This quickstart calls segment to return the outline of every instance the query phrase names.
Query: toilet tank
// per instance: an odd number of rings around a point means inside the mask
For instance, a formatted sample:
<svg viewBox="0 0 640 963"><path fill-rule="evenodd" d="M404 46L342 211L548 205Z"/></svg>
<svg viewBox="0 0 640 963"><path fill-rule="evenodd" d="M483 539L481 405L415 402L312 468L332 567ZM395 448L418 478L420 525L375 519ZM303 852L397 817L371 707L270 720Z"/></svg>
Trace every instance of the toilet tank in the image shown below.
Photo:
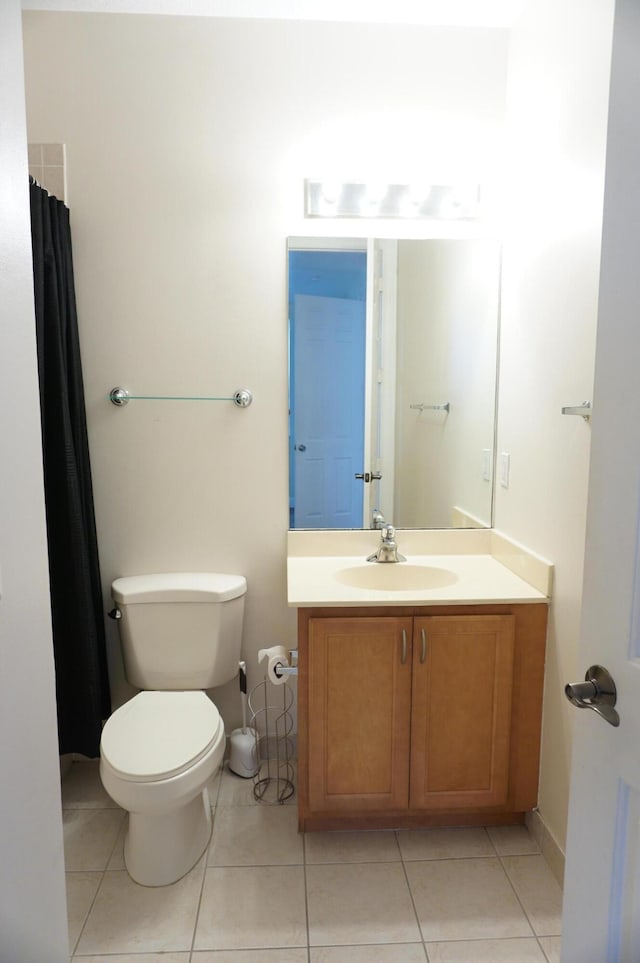
<svg viewBox="0 0 640 963"><path fill-rule="evenodd" d="M112 597L120 613L118 623L126 677L137 688L153 690L184 690L213 688L229 681L237 674L241 648L246 582L243 576L214 573L163 573L118 578L112 584Z"/></svg>

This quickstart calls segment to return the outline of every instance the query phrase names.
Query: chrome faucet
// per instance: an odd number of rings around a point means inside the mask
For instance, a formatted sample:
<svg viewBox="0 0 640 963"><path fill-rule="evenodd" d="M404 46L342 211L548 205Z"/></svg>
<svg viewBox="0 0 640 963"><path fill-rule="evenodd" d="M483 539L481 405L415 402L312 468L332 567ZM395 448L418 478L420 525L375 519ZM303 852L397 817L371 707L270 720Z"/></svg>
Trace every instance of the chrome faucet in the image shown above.
<svg viewBox="0 0 640 963"><path fill-rule="evenodd" d="M382 512L378 509L374 508L372 512L372 521L371 528L376 529L380 529L386 524L384 516Z"/></svg>
<svg viewBox="0 0 640 963"><path fill-rule="evenodd" d="M377 551L367 557L366 561L372 561L384 563L393 563L406 561L406 557L398 553L395 537L395 528L389 524L385 524L381 529L381 543Z"/></svg>

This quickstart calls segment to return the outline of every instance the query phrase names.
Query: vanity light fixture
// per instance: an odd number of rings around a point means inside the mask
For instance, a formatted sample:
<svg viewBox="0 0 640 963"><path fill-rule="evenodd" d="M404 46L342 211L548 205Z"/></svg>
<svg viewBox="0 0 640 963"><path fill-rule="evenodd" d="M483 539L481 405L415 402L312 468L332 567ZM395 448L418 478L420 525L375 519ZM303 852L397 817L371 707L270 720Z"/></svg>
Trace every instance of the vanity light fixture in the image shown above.
<svg viewBox="0 0 640 963"><path fill-rule="evenodd" d="M478 185L402 184L385 184L378 182L342 182L305 179L305 217L348 217L403 218L449 220L476 220L479 216L480 189Z"/></svg>

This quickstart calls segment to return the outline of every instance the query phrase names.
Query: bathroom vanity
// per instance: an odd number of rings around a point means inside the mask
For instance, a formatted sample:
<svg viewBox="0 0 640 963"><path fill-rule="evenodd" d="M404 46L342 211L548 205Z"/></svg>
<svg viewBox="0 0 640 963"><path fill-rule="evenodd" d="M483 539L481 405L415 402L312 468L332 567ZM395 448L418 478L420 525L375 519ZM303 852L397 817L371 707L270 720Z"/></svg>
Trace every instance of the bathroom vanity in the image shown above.
<svg viewBox="0 0 640 963"><path fill-rule="evenodd" d="M377 533L303 533L290 533L288 569L289 603L298 607L298 769L299 825L303 830L479 825L521 822L537 801L541 714L547 617L552 567L491 531L401 532L398 539L407 563L366 563L367 547L375 547Z"/></svg>

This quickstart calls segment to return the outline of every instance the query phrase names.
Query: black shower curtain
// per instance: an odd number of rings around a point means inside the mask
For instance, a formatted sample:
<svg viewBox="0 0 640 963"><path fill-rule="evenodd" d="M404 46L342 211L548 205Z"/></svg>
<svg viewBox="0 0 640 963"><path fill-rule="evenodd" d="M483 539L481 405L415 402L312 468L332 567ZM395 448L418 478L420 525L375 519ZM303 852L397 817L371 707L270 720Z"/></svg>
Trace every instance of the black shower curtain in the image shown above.
<svg viewBox="0 0 640 963"><path fill-rule="evenodd" d="M59 743L61 753L77 752L92 757L98 756L102 721L111 713L101 590L74 287L69 210L30 179L30 198L37 342L52 619L56 678Z"/></svg>

